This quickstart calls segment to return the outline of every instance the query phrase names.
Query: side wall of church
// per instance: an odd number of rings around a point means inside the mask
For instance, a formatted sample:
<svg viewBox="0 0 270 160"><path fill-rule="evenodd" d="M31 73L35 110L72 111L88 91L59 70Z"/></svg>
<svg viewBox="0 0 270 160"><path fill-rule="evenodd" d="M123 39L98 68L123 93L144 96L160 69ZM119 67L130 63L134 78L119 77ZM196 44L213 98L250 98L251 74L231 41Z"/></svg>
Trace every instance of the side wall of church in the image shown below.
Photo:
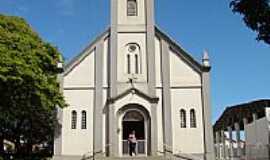
<svg viewBox="0 0 270 160"><path fill-rule="evenodd" d="M179 56L179 54L171 50L169 55L170 67L170 75L171 101L172 113L173 147L173 152L175 153L204 154L204 135L203 126L202 95L201 88L202 84L201 79L201 75L196 71ZM192 127L191 116L191 110L195 110L195 127ZM181 110L185 112L185 115L181 117Z"/></svg>
<svg viewBox="0 0 270 160"><path fill-rule="evenodd" d="M64 80L64 94L68 107L63 110L62 138L62 155L83 155L89 152L93 151L93 118L95 83L95 50L90 50L88 55L81 60L77 62L77 64L70 72L65 75ZM86 128L83 127L83 111L87 112L86 113ZM73 112L77 114L75 119L72 115Z"/></svg>

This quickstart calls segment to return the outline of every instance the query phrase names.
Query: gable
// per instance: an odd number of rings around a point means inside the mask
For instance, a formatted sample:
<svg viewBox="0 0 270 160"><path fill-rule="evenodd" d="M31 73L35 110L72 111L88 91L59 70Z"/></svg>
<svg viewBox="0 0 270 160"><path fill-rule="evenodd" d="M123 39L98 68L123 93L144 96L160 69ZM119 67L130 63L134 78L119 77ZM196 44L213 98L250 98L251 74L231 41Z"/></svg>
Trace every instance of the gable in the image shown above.
<svg viewBox="0 0 270 160"><path fill-rule="evenodd" d="M162 31L156 26L155 29L155 33L158 38L161 39L165 40L169 45L171 50L177 54L178 54L178 56L182 58L183 61L189 65L196 71L200 73L203 71L204 67L197 61L179 45L171 38L166 34Z"/></svg>
<svg viewBox="0 0 270 160"><path fill-rule="evenodd" d="M77 63L64 77L64 87L94 87L95 81L95 50L91 50L93 51L86 51L87 56L85 56L82 60L77 62Z"/></svg>
<svg viewBox="0 0 270 160"><path fill-rule="evenodd" d="M82 52L65 64L64 69L64 75L67 75L72 69L73 71L73 68L85 58L89 53L88 51L90 50L94 50L96 46L97 43L101 40L107 39L105 38L108 37L110 32L110 28L109 27L106 31L101 34L85 48Z"/></svg>
<svg viewBox="0 0 270 160"><path fill-rule="evenodd" d="M169 57L170 61L170 80L171 86L188 86L201 85L201 78L200 73L199 73L191 66L182 59L178 54L171 50L170 53Z"/></svg>
<svg viewBox="0 0 270 160"><path fill-rule="evenodd" d="M198 62L189 54L185 51L173 40L160 30L156 27L156 35L158 38L163 40L167 42L169 46L170 51L169 52L169 59L170 67L169 65L170 71L170 81L171 87L186 86L200 86L201 84L201 74L203 71L203 66Z"/></svg>
<svg viewBox="0 0 270 160"><path fill-rule="evenodd" d="M95 62L96 46L98 42L103 41L109 36L109 30L107 30L99 36L83 50L80 54L75 57L65 65L64 70L64 87L94 87L95 85Z"/></svg>

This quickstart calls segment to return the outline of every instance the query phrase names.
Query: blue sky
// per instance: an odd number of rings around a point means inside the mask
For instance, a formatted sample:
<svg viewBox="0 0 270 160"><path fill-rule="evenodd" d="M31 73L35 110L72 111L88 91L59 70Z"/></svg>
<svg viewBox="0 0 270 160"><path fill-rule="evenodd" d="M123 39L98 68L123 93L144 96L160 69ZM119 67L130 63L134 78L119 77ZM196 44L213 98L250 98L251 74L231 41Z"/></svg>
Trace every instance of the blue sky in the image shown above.
<svg viewBox="0 0 270 160"><path fill-rule="evenodd" d="M158 26L172 37L186 50L199 61L204 49L208 49L211 59L212 67L212 89L213 123L223 111L224 107L244 102L248 102L257 99L270 98L270 76L269 72L270 64L270 47L263 43L255 40L256 34L246 28L242 21L240 16L232 13L229 7L229 0L206 0L202 1L180 0L155 0L156 22ZM110 0L0 0L0 13L24 17L28 22L40 35L43 39L52 43L63 53L66 59L70 59L77 54L97 35L105 30L109 25L110 20L109 9L109 4Z"/></svg>

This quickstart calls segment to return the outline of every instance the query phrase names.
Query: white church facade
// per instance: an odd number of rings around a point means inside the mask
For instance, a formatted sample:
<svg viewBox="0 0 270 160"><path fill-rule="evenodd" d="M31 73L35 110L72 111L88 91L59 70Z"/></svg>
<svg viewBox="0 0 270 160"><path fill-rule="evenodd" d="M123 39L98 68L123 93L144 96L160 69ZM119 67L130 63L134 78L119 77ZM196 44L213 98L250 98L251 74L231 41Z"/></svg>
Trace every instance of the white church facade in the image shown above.
<svg viewBox="0 0 270 160"><path fill-rule="evenodd" d="M109 29L99 36L77 56L65 65L64 72L61 76L61 85L68 107L58 110L58 117L61 127L59 131L60 135L55 138L54 145L54 159L80 159L86 155L101 157L124 157L128 155L128 146L127 137L131 131L135 130L138 141L136 149L139 156L157 156L182 154L195 156L203 159L212 160L214 156L212 127L211 123L210 88L210 66L207 54L204 55L202 63L197 62L174 41L154 25L154 0L111 0L111 24Z"/></svg>

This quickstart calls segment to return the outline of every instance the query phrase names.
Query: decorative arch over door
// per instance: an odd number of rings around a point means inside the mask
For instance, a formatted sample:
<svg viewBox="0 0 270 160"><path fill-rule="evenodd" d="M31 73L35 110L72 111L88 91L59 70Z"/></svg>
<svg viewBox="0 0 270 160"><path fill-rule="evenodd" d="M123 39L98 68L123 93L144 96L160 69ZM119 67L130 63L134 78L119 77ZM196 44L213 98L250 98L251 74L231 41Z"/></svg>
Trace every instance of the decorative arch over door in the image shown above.
<svg viewBox="0 0 270 160"><path fill-rule="evenodd" d="M144 107L137 104L128 104L120 109L118 112L118 122L120 130L119 137L119 145L120 151L122 156L128 155L129 151L128 142L128 137L130 133L134 130L136 133L136 137L138 142L136 148L137 154L144 156L145 154L145 156L149 155L151 147L150 141L150 137L151 131L150 132L151 126L151 121L149 113Z"/></svg>

